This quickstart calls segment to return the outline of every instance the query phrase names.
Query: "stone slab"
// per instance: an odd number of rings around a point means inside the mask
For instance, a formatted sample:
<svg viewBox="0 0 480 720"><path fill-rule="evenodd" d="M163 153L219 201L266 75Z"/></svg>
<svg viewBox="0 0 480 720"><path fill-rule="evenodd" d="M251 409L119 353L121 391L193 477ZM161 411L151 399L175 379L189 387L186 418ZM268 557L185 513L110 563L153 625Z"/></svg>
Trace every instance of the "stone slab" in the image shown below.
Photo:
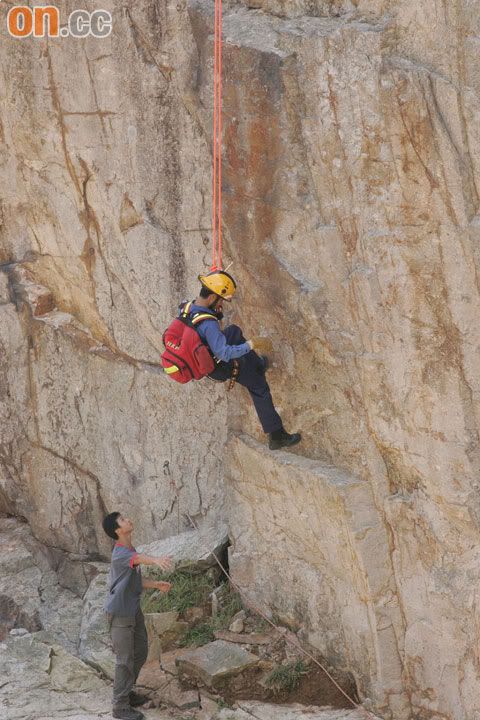
<svg viewBox="0 0 480 720"><path fill-rule="evenodd" d="M226 679L256 666L260 658L238 646L221 640L217 640L194 650L188 652L176 660L180 673L203 682L207 685L214 687Z"/></svg>
<svg viewBox="0 0 480 720"><path fill-rule="evenodd" d="M254 701L240 701L236 710L222 709L217 714L215 720L252 720L252 718L258 718L262 720L379 720L374 715L368 716L363 709L355 709L349 710L326 707L304 706L299 704L285 705L270 704Z"/></svg>

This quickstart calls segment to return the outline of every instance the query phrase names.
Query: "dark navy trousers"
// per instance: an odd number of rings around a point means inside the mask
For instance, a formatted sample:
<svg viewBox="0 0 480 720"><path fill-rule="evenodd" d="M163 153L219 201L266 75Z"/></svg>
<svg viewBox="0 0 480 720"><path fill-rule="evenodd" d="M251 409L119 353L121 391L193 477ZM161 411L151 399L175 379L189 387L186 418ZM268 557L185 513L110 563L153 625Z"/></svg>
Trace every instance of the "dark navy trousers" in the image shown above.
<svg viewBox="0 0 480 720"><path fill-rule="evenodd" d="M248 390L251 397L264 432L270 433L282 428L282 421L274 406L269 386L265 377L265 367L263 359L253 351L252 351L237 359L239 366L237 382ZM215 380L224 382L232 377L233 361L226 362L220 361L209 377ZM244 343L245 339L240 328L235 325L229 325L223 332L229 345L238 345Z"/></svg>

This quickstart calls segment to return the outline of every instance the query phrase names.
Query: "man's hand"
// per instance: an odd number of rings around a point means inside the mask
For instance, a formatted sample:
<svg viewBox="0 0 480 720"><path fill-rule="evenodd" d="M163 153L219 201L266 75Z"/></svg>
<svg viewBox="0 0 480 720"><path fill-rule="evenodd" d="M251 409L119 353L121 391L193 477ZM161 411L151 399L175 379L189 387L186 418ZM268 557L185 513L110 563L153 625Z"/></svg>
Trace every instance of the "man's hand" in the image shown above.
<svg viewBox="0 0 480 720"><path fill-rule="evenodd" d="M171 558L167 556L161 557L153 557L141 554L138 554L133 557L133 565L135 566L140 564L145 565L156 566L162 570L167 571L172 567L173 563Z"/></svg>
<svg viewBox="0 0 480 720"><path fill-rule="evenodd" d="M148 578L142 578L142 588L146 590L151 589L158 590L163 593L167 593L171 589L172 583L164 581L159 581Z"/></svg>
<svg viewBox="0 0 480 720"><path fill-rule="evenodd" d="M251 340L247 341L250 346L252 350L256 351L260 355L269 353L273 351L273 346L270 338L266 337L257 336L252 338Z"/></svg>
<svg viewBox="0 0 480 720"><path fill-rule="evenodd" d="M172 566L172 561L170 557L166 556L163 557L155 558L155 562L153 564L160 568L160 569L165 571L169 570Z"/></svg>

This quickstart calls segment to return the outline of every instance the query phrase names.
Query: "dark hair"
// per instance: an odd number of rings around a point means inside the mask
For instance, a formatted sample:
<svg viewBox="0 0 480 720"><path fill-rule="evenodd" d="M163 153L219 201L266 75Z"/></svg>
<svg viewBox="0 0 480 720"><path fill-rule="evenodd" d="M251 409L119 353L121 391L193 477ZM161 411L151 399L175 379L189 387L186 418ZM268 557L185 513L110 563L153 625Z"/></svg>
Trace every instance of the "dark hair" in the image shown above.
<svg viewBox="0 0 480 720"><path fill-rule="evenodd" d="M206 287L207 286L202 285L200 292L200 297L204 299L207 299L209 296L214 295L216 294Z"/></svg>
<svg viewBox="0 0 480 720"><path fill-rule="evenodd" d="M112 512L104 518L102 525L105 532L108 536L115 540L118 540L118 535L117 537L116 531L119 527L117 520L120 515L120 512Z"/></svg>

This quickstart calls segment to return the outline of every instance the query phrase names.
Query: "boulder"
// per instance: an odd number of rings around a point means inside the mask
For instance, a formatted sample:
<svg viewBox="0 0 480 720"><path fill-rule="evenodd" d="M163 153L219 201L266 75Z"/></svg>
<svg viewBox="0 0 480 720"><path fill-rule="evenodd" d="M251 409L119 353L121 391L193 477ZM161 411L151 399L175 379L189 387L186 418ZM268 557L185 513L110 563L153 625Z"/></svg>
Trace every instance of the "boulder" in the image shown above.
<svg viewBox="0 0 480 720"><path fill-rule="evenodd" d="M104 688L106 684L93 669L78 658L71 655L64 650L60 646L56 646L52 649L50 673L50 683L52 690L67 693L88 693L95 692Z"/></svg>
<svg viewBox="0 0 480 720"><path fill-rule="evenodd" d="M228 543L228 528L221 522L213 526L207 527L199 531L195 529L161 540L140 546L139 551L152 556L171 556L176 569L202 570L216 565L215 555L220 558Z"/></svg>

